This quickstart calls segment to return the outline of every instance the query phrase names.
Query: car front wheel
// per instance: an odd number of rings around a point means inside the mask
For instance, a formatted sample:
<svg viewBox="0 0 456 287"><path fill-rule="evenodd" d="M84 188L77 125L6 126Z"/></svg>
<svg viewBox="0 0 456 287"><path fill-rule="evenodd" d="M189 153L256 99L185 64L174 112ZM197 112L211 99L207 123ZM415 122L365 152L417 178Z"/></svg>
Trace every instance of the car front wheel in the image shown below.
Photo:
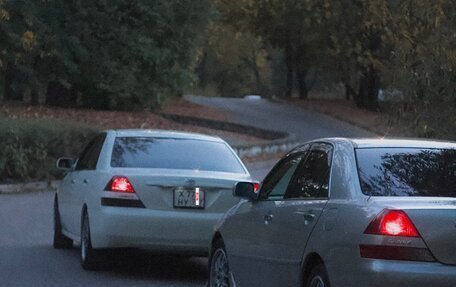
<svg viewBox="0 0 456 287"><path fill-rule="evenodd" d="M306 287L330 287L328 276L324 265L322 264L317 264L312 270L308 278L307 282Z"/></svg>
<svg viewBox="0 0 456 287"><path fill-rule="evenodd" d="M226 252L222 241L217 241L214 245L210 265L210 270L209 287L228 287L233 285L230 282L230 272Z"/></svg>

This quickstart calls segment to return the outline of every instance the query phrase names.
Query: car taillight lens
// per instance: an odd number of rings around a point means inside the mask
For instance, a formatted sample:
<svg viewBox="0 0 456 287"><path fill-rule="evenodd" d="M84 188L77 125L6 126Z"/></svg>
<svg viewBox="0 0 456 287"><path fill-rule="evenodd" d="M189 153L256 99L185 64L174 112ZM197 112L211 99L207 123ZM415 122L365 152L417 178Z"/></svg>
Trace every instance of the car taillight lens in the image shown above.
<svg viewBox="0 0 456 287"><path fill-rule="evenodd" d="M253 183L254 188L254 192L257 193L259 191L260 183L256 182Z"/></svg>
<svg viewBox="0 0 456 287"><path fill-rule="evenodd" d="M132 185L127 177L119 176L114 176L108 184L106 188L106 191L118 192L131 193L135 193L134 189Z"/></svg>
<svg viewBox="0 0 456 287"><path fill-rule="evenodd" d="M416 238L419 240L421 237L413 223L404 211L400 210L396 210L384 209L369 225L363 234L390 236L398 236L403 237ZM376 245L360 244L360 256L363 258L374 259L397 260L436 262L434 257L428 248L415 247L399 245Z"/></svg>
<svg viewBox="0 0 456 287"><path fill-rule="evenodd" d="M373 220L367 228L364 233L366 234L381 235L390 236L413 237L420 237L420 236L416 228L410 219L404 211L400 210L393 210L385 209Z"/></svg>

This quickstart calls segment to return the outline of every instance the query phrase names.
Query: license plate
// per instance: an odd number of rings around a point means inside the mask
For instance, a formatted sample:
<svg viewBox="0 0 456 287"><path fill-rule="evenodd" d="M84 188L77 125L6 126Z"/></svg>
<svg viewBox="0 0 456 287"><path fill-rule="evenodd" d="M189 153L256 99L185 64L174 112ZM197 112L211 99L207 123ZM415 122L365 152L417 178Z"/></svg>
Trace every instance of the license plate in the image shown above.
<svg viewBox="0 0 456 287"><path fill-rule="evenodd" d="M201 209L205 208L205 192L200 190L200 188L196 187L198 188L186 189L175 189L174 192L174 207L179 208L197 208Z"/></svg>

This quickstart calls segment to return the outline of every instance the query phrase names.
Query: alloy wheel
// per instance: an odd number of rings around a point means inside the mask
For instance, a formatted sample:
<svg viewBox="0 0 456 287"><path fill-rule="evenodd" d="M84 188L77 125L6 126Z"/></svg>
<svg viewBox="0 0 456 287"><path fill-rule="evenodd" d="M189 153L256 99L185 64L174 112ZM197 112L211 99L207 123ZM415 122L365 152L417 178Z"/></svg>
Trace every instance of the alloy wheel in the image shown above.
<svg viewBox="0 0 456 287"><path fill-rule="evenodd" d="M90 234L89 227L86 215L84 218L81 238L82 236L81 245L81 257L82 261L86 261L87 258L90 241Z"/></svg>
<svg viewBox="0 0 456 287"><path fill-rule="evenodd" d="M210 287L229 287L230 285L229 270L228 263L225 251L221 248L217 249L212 258L211 275L210 281L211 283Z"/></svg>
<svg viewBox="0 0 456 287"><path fill-rule="evenodd" d="M310 287L324 287L326 286L324 282L322 277L318 275L316 276L312 279L312 280L310 284Z"/></svg>

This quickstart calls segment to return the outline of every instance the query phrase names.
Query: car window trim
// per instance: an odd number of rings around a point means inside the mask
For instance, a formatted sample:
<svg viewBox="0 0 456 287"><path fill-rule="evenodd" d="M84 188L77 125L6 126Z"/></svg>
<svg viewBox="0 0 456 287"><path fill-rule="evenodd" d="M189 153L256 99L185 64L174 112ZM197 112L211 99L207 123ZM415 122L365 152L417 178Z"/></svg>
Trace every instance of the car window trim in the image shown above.
<svg viewBox="0 0 456 287"><path fill-rule="evenodd" d="M306 159L308 155L308 153L311 147L311 144L307 143L303 145L296 148L291 151L277 162L266 176L262 182L259 192L258 201L269 201L270 199L268 198L261 198L262 191L264 182L267 181L276 169L278 167L286 160L290 158L292 156L294 156L298 154L304 154L303 159L301 159L301 161ZM283 195L281 199L271 199L273 201L284 200ZM297 165L300 166L301 162Z"/></svg>
<svg viewBox="0 0 456 287"><path fill-rule="evenodd" d="M105 133L100 133L94 137L86 146L81 154L82 156L77 160L74 171L79 171L96 170L101 152L103 148L104 142L105 144L107 134ZM83 155L84 156L89 156L89 159L91 159L94 148L98 146L97 145L100 140L101 142L101 147L98 153L97 159L94 167L87 167L79 169L78 168L78 164Z"/></svg>
<svg viewBox="0 0 456 287"><path fill-rule="evenodd" d="M283 200L302 200L309 201L321 199L324 200L328 200L330 199L331 189L332 169L333 170L332 166L334 154L334 146L332 143L324 142L315 142L310 145L304 160L304 157L301 163L300 161L298 168L297 169L308 160L308 158L312 151L319 151L328 152L328 149L331 154L328 158L329 171L328 184L328 193L327 197L323 197L295 198L283 198ZM296 173L295 173L289 183L293 182L296 176ZM331 148L327 149L329 148L320 147L323 145ZM288 190L289 184L286 191L284 195L288 192Z"/></svg>

